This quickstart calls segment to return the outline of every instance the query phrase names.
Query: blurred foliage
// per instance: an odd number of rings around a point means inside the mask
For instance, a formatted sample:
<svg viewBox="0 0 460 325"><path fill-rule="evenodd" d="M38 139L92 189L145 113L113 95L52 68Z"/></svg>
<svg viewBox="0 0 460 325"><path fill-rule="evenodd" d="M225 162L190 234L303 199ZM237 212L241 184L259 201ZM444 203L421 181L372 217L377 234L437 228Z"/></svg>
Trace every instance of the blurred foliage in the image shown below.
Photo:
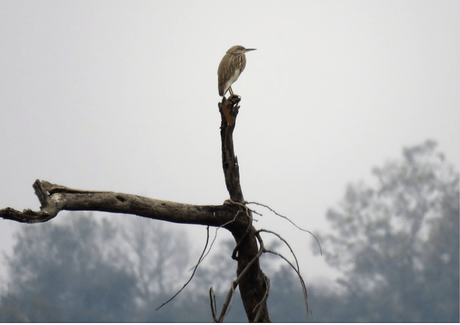
<svg viewBox="0 0 460 325"><path fill-rule="evenodd" d="M329 317L324 321L367 322L459 322L459 178L453 167L446 162L443 155L436 151L436 143L428 140L423 144L403 150L403 160L386 163L382 168L374 168L373 173L378 179L377 187L370 187L361 183L348 186L345 196L338 209L328 211L327 216L332 226L332 232L320 237L326 261L343 272L340 282L346 289L346 294L338 305L349 314L344 318Z"/></svg>
<svg viewBox="0 0 460 325"><path fill-rule="evenodd" d="M173 230L164 222L126 215L126 221L110 222L106 219L98 222L93 214L68 213L63 224L49 223L23 226L17 236L12 256L7 258L9 273L7 292L0 297L0 322L208 322L212 321L208 295L209 285L220 284L228 290L229 280L224 277L235 271L236 264L226 265L223 273L200 268L195 279L181 295L159 310L154 310L174 295L184 285L191 273L187 271L195 263L189 261L188 240L184 233ZM247 320L240 300L234 303L232 310L237 312L228 316L229 320L243 322ZM218 301L223 302L223 292L216 291ZM216 266L222 266L220 261Z"/></svg>
<svg viewBox="0 0 460 325"><path fill-rule="evenodd" d="M271 280L271 288L268 304L272 320L276 322L304 322L308 320L322 322L457 322L459 310L459 204L458 175L437 151L435 142L429 141L421 145L405 149L402 161L389 162L373 171L378 181L374 188L361 183L348 186L344 199L338 207L329 211L327 216L331 224L331 232L320 236L326 262L343 273L340 281L343 291L329 284L311 284L307 278L309 303L314 313L308 319L298 278L288 266L270 267L271 260L263 256L262 263ZM127 215L122 222L99 220L93 214L67 213L64 224L51 222L21 227L12 255L7 258L9 273L7 288L0 296L0 322L212 322L208 293L210 285L215 289L218 306L222 304L236 271L236 263L230 257L234 244L231 240L213 248L220 252L199 268L193 281L177 298L159 310L154 310L181 288L191 274L188 270L197 262L190 257L188 237L164 222ZM238 292L225 322L247 322L246 316Z"/></svg>

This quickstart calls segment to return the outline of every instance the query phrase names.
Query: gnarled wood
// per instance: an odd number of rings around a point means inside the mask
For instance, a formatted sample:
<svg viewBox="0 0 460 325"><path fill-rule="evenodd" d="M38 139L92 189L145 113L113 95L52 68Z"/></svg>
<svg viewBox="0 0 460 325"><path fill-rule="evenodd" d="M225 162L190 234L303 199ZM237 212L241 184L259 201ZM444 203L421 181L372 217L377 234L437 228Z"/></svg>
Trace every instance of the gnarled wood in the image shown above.
<svg viewBox="0 0 460 325"><path fill-rule="evenodd" d="M256 234L256 229L251 225L248 232L248 227L241 227L243 221L228 227L237 242L238 255L237 260L238 260L237 275L239 276L249 263L253 263L252 264L241 279L239 284L240 288L240 292L245 310L249 321L251 322L255 321L259 310L258 322L270 322L270 319L267 306L264 298L268 290L266 277L260 268L258 257L259 250L257 245ZM239 96L234 95L227 99L224 96L219 106L221 118L222 161L226 184L228 190L232 201L243 205L244 201L240 183L239 170L237 158L234 153L233 140L232 136L239 108L238 104L241 100ZM252 217L248 211L244 213L240 213L239 216L246 216L248 222L252 222Z"/></svg>
<svg viewBox="0 0 460 325"><path fill-rule="evenodd" d="M222 162L226 185L228 191L230 195L231 200L242 204L244 201L240 183L238 160L234 153L233 143L233 139L232 137L239 108L238 104L241 99L235 95L227 99L224 96L219 106L221 117L221 127L222 157Z"/></svg>
<svg viewBox="0 0 460 325"><path fill-rule="evenodd" d="M227 205L193 205L153 199L141 196L116 192L96 191L79 190L70 188L60 185L52 184L46 181L37 180L33 185L41 204L40 211L25 210L22 212L10 208L0 209L0 215L2 218L25 223L32 223L45 222L55 217L60 211L67 210L80 210L99 211L132 214L144 217L178 223L183 223L216 226L221 226L233 220L235 214L237 210L235 207Z"/></svg>

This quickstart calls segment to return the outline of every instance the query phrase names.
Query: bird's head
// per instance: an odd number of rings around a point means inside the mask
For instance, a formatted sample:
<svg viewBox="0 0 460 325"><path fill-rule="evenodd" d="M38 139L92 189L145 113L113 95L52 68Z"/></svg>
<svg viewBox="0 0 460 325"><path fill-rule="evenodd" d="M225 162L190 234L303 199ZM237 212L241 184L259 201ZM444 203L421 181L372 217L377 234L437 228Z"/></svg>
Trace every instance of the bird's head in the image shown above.
<svg viewBox="0 0 460 325"><path fill-rule="evenodd" d="M227 53L235 55L240 55L246 53L246 52L255 50L257 49L247 49L242 46L238 45L231 47L227 52Z"/></svg>

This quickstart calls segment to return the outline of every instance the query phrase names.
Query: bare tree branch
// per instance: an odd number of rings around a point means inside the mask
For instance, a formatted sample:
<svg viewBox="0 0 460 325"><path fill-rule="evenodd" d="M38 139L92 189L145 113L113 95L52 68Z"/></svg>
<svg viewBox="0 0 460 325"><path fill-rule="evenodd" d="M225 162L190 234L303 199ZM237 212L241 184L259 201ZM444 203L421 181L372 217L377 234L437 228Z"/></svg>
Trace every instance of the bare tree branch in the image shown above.
<svg viewBox="0 0 460 325"><path fill-rule="evenodd" d="M222 161L226 184L232 204L229 205L240 209L243 213L235 214L235 218L237 222L229 224L228 228L231 232L237 244L237 253L234 249L232 256L238 260L237 275L239 280L240 292L244 307L249 321L253 323L256 318L256 307L264 298L266 293L267 287L265 279L266 277L260 268L259 259L260 255L256 238L256 231L252 224L252 219L251 214L244 205L244 198L242 192L240 183L238 162L234 152L232 135L236 123L236 119L239 109L240 97L234 95L227 99L223 97L222 101L219 105L221 116ZM261 309L258 321L263 322L270 322L266 301L259 306Z"/></svg>
<svg viewBox="0 0 460 325"><path fill-rule="evenodd" d="M305 302L307 313L307 315L310 315L311 311L309 306L308 301L307 289L304 281L300 273L300 270L296 269L296 268L288 259L278 252L267 249L265 249L264 252L273 254L278 256L281 258L290 265L293 270L297 273L299 280L301 284Z"/></svg>
<svg viewBox="0 0 460 325"><path fill-rule="evenodd" d="M246 204L253 204L258 205L264 207L268 209L276 215L282 218L287 220L293 225L300 230L308 233L313 236L313 237L316 241L319 247L320 253L322 256L322 249L318 239L317 238L311 231L304 229L295 224L291 219L285 216L280 214L273 209L267 205L256 202L246 202ZM251 211L255 213L254 209L253 211L252 209ZM262 214L258 213L256 213L260 215Z"/></svg>
<svg viewBox="0 0 460 325"><path fill-rule="evenodd" d="M212 313L213 321L216 322L216 315L217 311L216 308L216 304L215 295L213 291L213 290L212 286L209 291L210 300L211 308Z"/></svg>
<svg viewBox="0 0 460 325"><path fill-rule="evenodd" d="M196 224L214 226L218 227L227 224L232 221L237 210L227 205L214 206L212 205L193 205L153 199L136 195L113 192L79 190L70 188L60 185L52 184L46 181L37 180L33 185L41 204L40 211L24 210L23 212L8 208L0 209L0 215L2 218L25 223L30 223L45 222L55 217L60 211L67 210L85 210L110 212L132 214L144 217L177 223Z"/></svg>
<svg viewBox="0 0 460 325"><path fill-rule="evenodd" d="M239 178L239 167L237 158L234 153L233 140L232 136L236 121L236 118L240 107L238 105L241 99L239 96L234 95L227 99L223 97L222 101L219 105L221 116L221 129L222 151L222 161L226 185L232 201L243 203L244 201Z"/></svg>
<svg viewBox="0 0 460 325"><path fill-rule="evenodd" d="M276 236L282 241L284 242L291 252L292 256L293 255L296 265L297 268L296 268L300 273L300 267L296 256L294 252L289 244L283 237L276 233L272 231L264 229L261 229L256 232L259 234L262 232L266 232L272 234Z"/></svg>

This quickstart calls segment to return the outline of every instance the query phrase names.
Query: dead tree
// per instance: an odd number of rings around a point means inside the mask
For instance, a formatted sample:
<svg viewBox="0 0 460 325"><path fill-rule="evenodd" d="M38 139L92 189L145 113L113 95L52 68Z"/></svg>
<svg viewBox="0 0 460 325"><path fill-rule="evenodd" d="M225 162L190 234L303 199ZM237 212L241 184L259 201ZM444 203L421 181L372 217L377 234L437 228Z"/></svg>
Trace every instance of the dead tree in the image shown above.
<svg viewBox="0 0 460 325"><path fill-rule="evenodd" d="M237 279L232 282L228 297L218 317L212 287L210 293L212 314L215 321L219 322L223 320L232 295L238 285L240 289L240 293L249 322L270 322L266 301L268 297L269 281L260 268L259 259L262 253L267 251L264 246L258 231L253 227L251 211L246 207L240 184L238 160L234 153L232 134L234 130L239 107L240 97L233 95L228 100L224 97L219 106L222 120L220 129L222 144L222 162L226 185L230 196L222 205L192 205L160 200L129 194L110 192L79 190L50 183L44 180L36 180L33 185L34 190L41 204L40 211L34 211L27 209L21 212L11 208L0 209L0 214L2 218L24 223L36 223L45 222L55 217L62 210L85 210L132 214L144 217L178 223L195 224L225 228L231 232L237 243L231 257L237 261Z"/></svg>

